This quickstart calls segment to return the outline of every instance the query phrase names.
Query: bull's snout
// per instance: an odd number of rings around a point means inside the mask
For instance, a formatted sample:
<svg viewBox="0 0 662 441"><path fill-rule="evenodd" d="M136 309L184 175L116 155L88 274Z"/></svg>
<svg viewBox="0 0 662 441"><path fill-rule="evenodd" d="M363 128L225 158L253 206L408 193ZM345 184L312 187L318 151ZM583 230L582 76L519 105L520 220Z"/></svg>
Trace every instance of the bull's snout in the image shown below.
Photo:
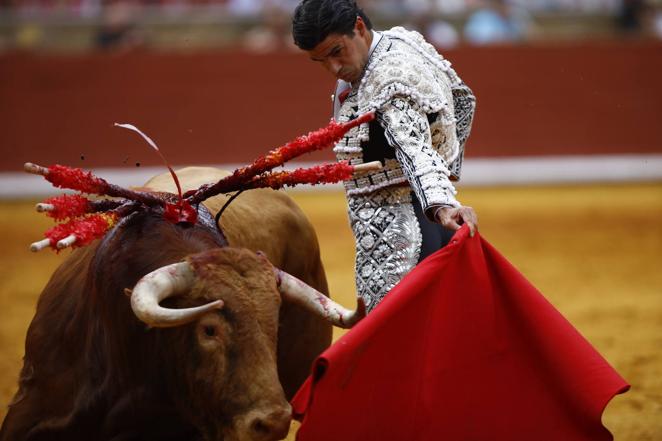
<svg viewBox="0 0 662 441"><path fill-rule="evenodd" d="M247 434L249 439L253 441L274 441L283 439L288 435L291 419L291 407L288 405L267 410L253 410L243 417L238 423L237 432Z"/></svg>

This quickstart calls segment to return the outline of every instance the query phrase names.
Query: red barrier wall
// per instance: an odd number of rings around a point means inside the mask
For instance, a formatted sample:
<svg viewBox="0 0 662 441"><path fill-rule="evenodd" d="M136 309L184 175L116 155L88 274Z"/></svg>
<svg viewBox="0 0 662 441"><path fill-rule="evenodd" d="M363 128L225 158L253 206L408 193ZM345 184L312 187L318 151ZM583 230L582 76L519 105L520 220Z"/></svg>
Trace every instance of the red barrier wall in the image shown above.
<svg viewBox="0 0 662 441"><path fill-rule="evenodd" d="M134 133L112 127L113 122L132 122L153 137L173 164L243 163L296 135L325 124L330 116L330 90L334 82L321 68L299 53L252 54L239 51L189 54L158 53L98 54L55 56L18 54L0 55L0 171L17 170L25 160L46 164L57 162L88 167L111 167L158 164L158 159ZM662 153L662 44L656 42L600 43L527 47L461 48L445 53L478 97L478 110L467 152L468 157L485 156L650 153ZM310 159L332 158L330 153L322 153Z"/></svg>

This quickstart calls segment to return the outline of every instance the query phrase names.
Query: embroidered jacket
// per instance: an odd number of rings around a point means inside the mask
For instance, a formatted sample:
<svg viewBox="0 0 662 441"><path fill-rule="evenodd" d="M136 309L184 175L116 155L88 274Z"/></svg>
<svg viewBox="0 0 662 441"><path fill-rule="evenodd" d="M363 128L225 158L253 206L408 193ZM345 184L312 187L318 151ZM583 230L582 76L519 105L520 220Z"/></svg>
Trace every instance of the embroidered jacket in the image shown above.
<svg viewBox="0 0 662 441"><path fill-rule="evenodd" d="M475 107L475 97L451 67L451 63L444 59L419 33L396 27L380 34L374 33L381 39L374 45L359 86L352 90L340 106L336 120L340 122L348 121L368 111L376 111L377 119L353 129L333 148L338 160L348 160L353 164L379 160L385 165L381 171L365 174L356 179L344 182L348 196L366 194L394 185L402 185L408 182L425 210L434 206L460 206L455 197L456 192L451 180L459 180L465 143L470 131Z"/></svg>

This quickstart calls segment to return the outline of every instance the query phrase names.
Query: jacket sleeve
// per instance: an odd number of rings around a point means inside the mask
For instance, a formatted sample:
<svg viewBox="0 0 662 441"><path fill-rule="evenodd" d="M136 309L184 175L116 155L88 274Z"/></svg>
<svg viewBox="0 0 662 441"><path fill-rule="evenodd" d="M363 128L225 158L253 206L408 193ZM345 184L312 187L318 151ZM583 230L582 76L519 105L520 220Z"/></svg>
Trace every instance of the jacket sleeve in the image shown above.
<svg viewBox="0 0 662 441"><path fill-rule="evenodd" d="M383 106L377 114L378 120L383 128L388 142L395 150L395 154L414 192L427 216L431 218L433 209L440 206L460 207L461 205L455 198L456 191L450 180L449 164L445 158L452 158L456 153L452 151L457 143L454 135L455 129L454 124L448 124L444 127L436 127L433 134L426 114L408 99L400 96L396 96ZM432 148L434 138L437 148Z"/></svg>

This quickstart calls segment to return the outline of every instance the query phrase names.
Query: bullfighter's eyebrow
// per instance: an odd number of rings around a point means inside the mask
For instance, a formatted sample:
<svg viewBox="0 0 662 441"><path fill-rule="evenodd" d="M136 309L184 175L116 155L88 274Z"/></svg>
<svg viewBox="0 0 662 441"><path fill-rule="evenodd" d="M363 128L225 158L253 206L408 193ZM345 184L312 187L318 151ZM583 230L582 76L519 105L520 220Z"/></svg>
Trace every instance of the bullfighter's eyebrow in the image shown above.
<svg viewBox="0 0 662 441"><path fill-rule="evenodd" d="M311 57L311 60L319 62L323 61L330 56L334 55L341 50L341 45L337 44L327 51L323 58L319 58Z"/></svg>

